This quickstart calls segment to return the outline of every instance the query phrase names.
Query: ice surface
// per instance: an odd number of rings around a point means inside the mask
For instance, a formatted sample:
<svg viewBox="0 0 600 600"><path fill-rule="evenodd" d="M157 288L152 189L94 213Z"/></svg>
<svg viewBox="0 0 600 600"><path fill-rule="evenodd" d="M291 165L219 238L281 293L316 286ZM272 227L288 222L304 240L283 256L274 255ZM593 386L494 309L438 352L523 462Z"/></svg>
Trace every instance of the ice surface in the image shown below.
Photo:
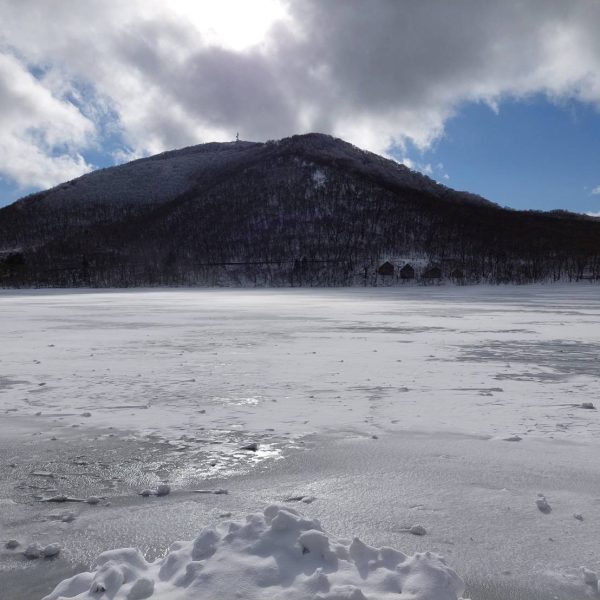
<svg viewBox="0 0 600 600"><path fill-rule="evenodd" d="M149 563L135 548L105 552L98 558L96 572L80 574L59 584L44 600L55 600L71 598L95 600L101 593L115 600L154 598L164 600L192 600L200 597L209 600L242 597L246 600L387 600L456 600L464 590L463 582L440 556L430 553L418 553L410 557L394 549L370 547L356 538L350 543L339 541L324 533L318 520L306 519L292 509L271 505L261 514L250 514L245 521L226 521L213 528L204 528L192 542L176 542L162 560Z"/></svg>
<svg viewBox="0 0 600 600"><path fill-rule="evenodd" d="M375 434L383 430L455 431L508 438L539 436L568 439L593 439L600 434L599 412L579 409L599 396L597 357L600 353L600 300L595 286L516 287L384 290L252 291L177 290L79 293L0 292L1 394L7 417L39 414L40 426L57 437L63 424L97 428L110 426L167 440L173 447L195 446L194 438L206 439L215 430L258 432L268 440L268 429L293 437L319 431L353 429Z"/></svg>
<svg viewBox="0 0 600 600"><path fill-rule="evenodd" d="M600 412L582 408L600 397L597 357L600 353L600 297L597 286L559 286L337 290L181 290L0 292L0 521L4 527L2 544L15 537L23 546L0 552L0 578L11 583L15 600L39 600L58 581L80 569L106 548L138 545L149 560L161 556L174 538L191 539L200 523L210 523L229 512L236 517L293 497L317 499L299 506L312 518L319 517L336 536L354 532L372 546L394 545L412 553L432 550L444 554L468 583L468 595L476 600L557 598L571 600L585 593L579 565L597 572L600 505L598 498ZM19 562L13 558L31 543L62 545L57 559ZM51 499L74 500L75 521L62 522ZM166 497L140 498L140 490L155 490L164 483L173 489ZM547 495L553 511L544 516L534 504L538 491ZM418 522L428 531L424 537L410 535L407 530ZM142 580L134 594L147 594L150 584ZM102 500L95 506L84 501L94 496ZM239 450L256 442L256 452Z"/></svg>

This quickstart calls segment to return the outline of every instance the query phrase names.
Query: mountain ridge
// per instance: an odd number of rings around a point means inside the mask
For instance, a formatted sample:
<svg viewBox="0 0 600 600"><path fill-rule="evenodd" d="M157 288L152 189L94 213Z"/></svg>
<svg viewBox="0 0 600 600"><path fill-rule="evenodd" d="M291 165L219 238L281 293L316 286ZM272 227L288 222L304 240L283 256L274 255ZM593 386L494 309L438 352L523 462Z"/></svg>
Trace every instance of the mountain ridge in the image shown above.
<svg viewBox="0 0 600 600"><path fill-rule="evenodd" d="M324 134L305 134L270 142L214 142L170 151L94 172L20 200L0 210L0 285L69 285L375 285L405 282L400 276L401 260L425 265L414 276L425 282L424 273L437 269L443 278L463 283L598 278L600 274L600 221L562 211L550 213L505 209L474 194L454 190L400 164ZM380 271L385 261L393 265L393 273L384 276Z"/></svg>
<svg viewBox="0 0 600 600"><path fill-rule="evenodd" d="M318 160L324 158L342 160L351 158L351 153L365 158L371 161L371 166L394 168L398 169L406 180L402 182L397 178L395 183L437 192L438 197L450 193L457 193L489 204L493 203L476 194L465 191L455 190L419 172L415 171L396 161L359 148L339 138L317 132L293 136L276 141L254 142L241 140L232 142L210 142L167 151L147 157L138 158L127 163L98 169L43 191L35 192L17 200L12 204L26 203L46 198L57 192L62 192L72 186L106 175L112 175L140 167L152 167L161 162L173 159L180 161L185 158L208 154L224 154L232 150L236 152L259 149L266 150L272 147L278 147L294 152L304 151L311 159ZM324 152L324 148L336 148L338 152ZM339 152L340 144L347 151L343 153Z"/></svg>

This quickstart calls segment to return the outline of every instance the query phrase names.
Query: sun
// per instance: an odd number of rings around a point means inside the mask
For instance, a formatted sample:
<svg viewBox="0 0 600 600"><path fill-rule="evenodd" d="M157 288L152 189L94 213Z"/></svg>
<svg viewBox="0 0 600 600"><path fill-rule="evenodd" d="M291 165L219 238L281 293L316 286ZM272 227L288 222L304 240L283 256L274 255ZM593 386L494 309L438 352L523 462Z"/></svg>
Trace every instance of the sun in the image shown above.
<svg viewBox="0 0 600 600"><path fill-rule="evenodd" d="M165 0L164 5L166 9L186 18L195 26L202 35L206 42L236 50L242 50L260 43L265 37L268 31L275 22L285 19L288 15L282 0Z"/></svg>

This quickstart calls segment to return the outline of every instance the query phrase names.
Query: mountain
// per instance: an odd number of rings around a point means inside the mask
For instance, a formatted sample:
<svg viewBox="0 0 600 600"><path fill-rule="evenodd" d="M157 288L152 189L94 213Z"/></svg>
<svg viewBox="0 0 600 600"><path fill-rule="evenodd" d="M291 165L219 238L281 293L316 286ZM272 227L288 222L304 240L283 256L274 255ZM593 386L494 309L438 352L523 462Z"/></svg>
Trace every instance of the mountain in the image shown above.
<svg viewBox="0 0 600 600"><path fill-rule="evenodd" d="M600 278L600 220L560 211L545 213L504 209L474 194L455 191L397 163L323 134L307 134L264 143L242 142L210 143L168 152L107 169L100 170L20 200L0 210L0 284L8 286L262 285L380 285L412 280L433 281L450 278L458 282L529 282L546 280Z"/></svg>

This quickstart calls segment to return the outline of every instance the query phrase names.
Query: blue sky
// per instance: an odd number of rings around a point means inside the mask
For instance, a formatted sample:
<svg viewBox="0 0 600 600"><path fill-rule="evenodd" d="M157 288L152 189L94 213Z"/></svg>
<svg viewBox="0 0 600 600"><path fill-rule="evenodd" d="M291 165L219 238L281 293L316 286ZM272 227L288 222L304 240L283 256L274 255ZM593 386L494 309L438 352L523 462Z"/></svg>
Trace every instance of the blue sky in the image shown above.
<svg viewBox="0 0 600 600"><path fill-rule="evenodd" d="M600 186L600 115L595 108L577 101L555 104L540 96L522 101L506 101L500 104L496 113L487 105L481 103L464 106L446 125L443 137L424 153L413 147L409 149L408 156L422 166L430 165L432 177L454 188L477 193L498 204L514 208L542 210L567 209L576 212L600 212L600 188L594 195L593 190Z"/></svg>
<svg viewBox="0 0 600 600"><path fill-rule="evenodd" d="M205 0L127 0L65 0L61 2L0 2L0 205L115 162L209 141L231 141L239 130L242 139L260 141L314 131L331 134L378 154L390 154L452 187L479 194L501 205L526 209L566 209L576 212L600 213L600 173L600 0L507 0L491 2L433 0L366 3L362 0Z"/></svg>

